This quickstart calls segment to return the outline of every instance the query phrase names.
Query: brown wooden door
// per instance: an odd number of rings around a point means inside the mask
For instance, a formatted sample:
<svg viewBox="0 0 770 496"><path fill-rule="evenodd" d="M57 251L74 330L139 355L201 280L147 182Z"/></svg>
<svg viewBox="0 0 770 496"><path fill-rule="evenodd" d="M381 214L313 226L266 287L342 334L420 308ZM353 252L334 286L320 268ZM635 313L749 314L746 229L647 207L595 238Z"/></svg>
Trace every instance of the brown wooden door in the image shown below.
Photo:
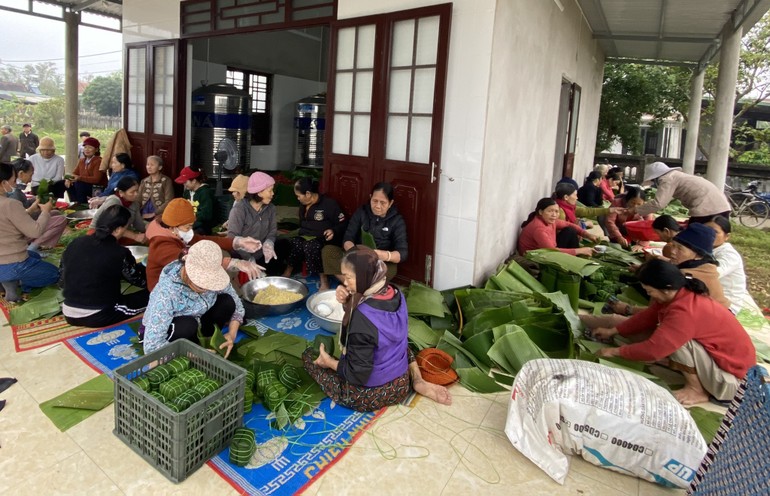
<svg viewBox="0 0 770 496"><path fill-rule="evenodd" d="M572 83L570 87L568 124L567 131L566 150L564 155L563 172L562 177L572 177L574 169L574 163L577 135L577 130L579 118L579 113L582 89L578 84Z"/></svg>
<svg viewBox="0 0 770 496"><path fill-rule="evenodd" d="M165 41L131 44L127 45L124 84L124 126L130 139L132 161L136 169L142 176L146 175L145 166L146 156L157 155L163 158L165 164L163 173L175 179L184 166L185 120L178 116L184 116L186 111L185 86L186 42L178 40L163 40Z"/></svg>
<svg viewBox="0 0 770 496"><path fill-rule="evenodd" d="M324 176L325 190L338 200L348 215L368 200L371 187L379 181L388 181L394 186L395 204L406 221L409 245L409 259L399 265L399 279L431 282L435 244L444 102L451 4L436 6L335 22L332 27L331 64L332 68L329 86L327 140Z"/></svg>

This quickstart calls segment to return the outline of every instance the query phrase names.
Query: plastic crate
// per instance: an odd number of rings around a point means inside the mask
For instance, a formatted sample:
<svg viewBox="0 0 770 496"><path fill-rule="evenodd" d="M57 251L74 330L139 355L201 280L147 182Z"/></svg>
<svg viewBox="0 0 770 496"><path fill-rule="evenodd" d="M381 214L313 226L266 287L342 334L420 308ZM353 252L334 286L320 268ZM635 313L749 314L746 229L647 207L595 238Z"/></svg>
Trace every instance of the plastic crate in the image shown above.
<svg viewBox="0 0 770 496"><path fill-rule="evenodd" d="M660 241L659 237L652 227L653 220L642 220L627 222L624 224L627 234L627 238L633 241Z"/></svg>
<svg viewBox="0 0 770 496"><path fill-rule="evenodd" d="M236 428L241 426L243 417L245 378L246 370L187 340L175 341L151 354L139 358L115 370L115 427L113 433L155 468L173 482L181 482L229 443ZM205 372L207 376L218 381L222 386L215 392L181 412L175 412L130 381L149 371L149 364L156 361L163 364L179 356L189 357L191 367Z"/></svg>

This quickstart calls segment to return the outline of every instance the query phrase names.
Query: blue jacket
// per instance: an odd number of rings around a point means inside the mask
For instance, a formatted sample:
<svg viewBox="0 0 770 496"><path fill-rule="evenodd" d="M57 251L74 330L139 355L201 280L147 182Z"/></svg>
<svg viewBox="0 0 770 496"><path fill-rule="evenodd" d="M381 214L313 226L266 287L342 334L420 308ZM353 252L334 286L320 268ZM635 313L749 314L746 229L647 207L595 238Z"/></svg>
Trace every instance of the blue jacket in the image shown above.
<svg viewBox="0 0 770 496"><path fill-rule="evenodd" d="M108 196L115 193L115 190L121 178L128 176L133 176L139 183L139 178L136 172L132 169L124 169L116 173L112 174L105 188L99 196L103 197Z"/></svg>
<svg viewBox="0 0 770 496"><path fill-rule="evenodd" d="M150 299L142 321L145 328L143 345L145 354L150 353L167 344L168 330L174 318L180 316L190 316L198 319L214 305L219 294L225 293L231 296L235 303L235 311L231 319L243 323L244 308L238 295L230 284L221 292L209 291L202 293L196 293L186 284L181 279L182 262L176 261L169 264L163 269L158 283L150 294Z"/></svg>

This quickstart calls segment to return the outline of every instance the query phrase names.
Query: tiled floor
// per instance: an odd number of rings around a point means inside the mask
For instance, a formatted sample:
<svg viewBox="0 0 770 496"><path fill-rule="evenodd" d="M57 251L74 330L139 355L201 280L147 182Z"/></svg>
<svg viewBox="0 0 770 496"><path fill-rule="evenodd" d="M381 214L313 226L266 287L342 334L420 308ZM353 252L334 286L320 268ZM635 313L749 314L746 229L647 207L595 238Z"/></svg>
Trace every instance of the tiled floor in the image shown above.
<svg viewBox="0 0 770 496"><path fill-rule="evenodd" d="M514 449L503 433L507 408L507 394L481 395L471 393L459 386L453 386L454 404L445 408L422 398L413 408L401 407L389 409L359 440L342 459L308 489L305 494L331 495L350 494L418 494L425 496L445 494L606 495L676 495L684 492L664 489L653 484L598 468L575 457L565 486L558 485ZM96 374L61 344L16 354L10 329L0 315L0 377L16 377L20 382L0 395L8 403L0 415L0 494L15 495L68 494L89 495L132 494L228 495L237 493L206 465L181 484L174 485L136 455L112 434L114 412L109 407L64 433L59 432L38 408L39 403L80 384Z"/></svg>

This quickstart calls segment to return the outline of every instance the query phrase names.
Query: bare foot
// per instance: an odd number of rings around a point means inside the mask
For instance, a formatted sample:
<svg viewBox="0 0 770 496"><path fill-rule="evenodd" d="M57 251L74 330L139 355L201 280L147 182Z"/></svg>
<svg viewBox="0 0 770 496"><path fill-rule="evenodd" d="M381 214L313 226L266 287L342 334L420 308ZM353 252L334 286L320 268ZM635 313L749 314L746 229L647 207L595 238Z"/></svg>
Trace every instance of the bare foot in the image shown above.
<svg viewBox="0 0 770 496"><path fill-rule="evenodd" d="M320 292L325 291L330 289L329 285L328 284L324 285L325 284L319 284L319 288L318 291Z"/></svg>
<svg viewBox="0 0 770 496"><path fill-rule="evenodd" d="M709 398L707 393L701 389L699 390L688 385L674 393L675 398L684 406L692 406L701 403L708 402Z"/></svg>
<svg viewBox="0 0 770 496"><path fill-rule="evenodd" d="M293 272L293 267L287 267L285 271L283 272L282 276L288 278L289 278L292 276Z"/></svg>
<svg viewBox="0 0 770 496"><path fill-rule="evenodd" d="M452 398L450 393L446 387L430 383L420 378L421 379L413 380L413 387L416 392L440 404L447 405L451 405L452 401Z"/></svg>

